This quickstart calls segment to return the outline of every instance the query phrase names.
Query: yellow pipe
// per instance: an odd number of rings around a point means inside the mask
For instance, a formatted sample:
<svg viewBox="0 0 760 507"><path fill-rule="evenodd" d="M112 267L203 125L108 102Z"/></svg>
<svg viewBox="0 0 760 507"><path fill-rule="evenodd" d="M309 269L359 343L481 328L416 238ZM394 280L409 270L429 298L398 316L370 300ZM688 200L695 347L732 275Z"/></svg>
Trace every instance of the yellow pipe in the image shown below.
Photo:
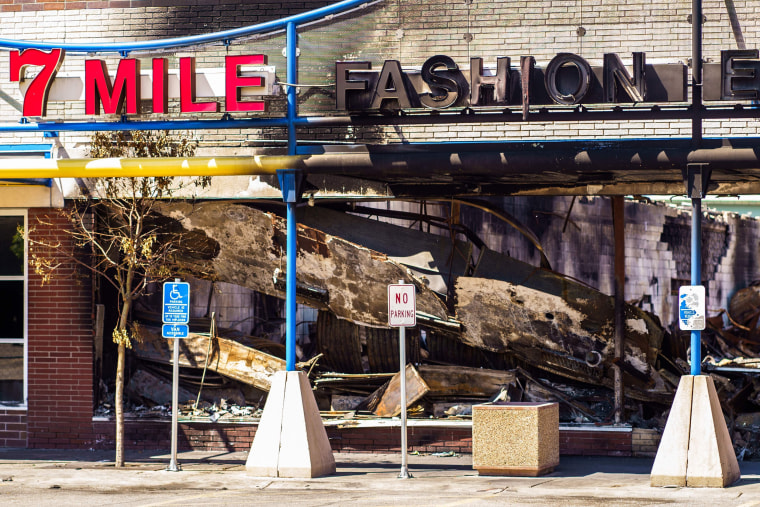
<svg viewBox="0 0 760 507"><path fill-rule="evenodd" d="M93 159L38 159L20 158L0 159L0 179L51 178L83 178L130 177L217 176L252 175L275 175L278 169L293 169L301 167L303 161L307 156L276 156L193 157L189 158L115 158Z"/></svg>

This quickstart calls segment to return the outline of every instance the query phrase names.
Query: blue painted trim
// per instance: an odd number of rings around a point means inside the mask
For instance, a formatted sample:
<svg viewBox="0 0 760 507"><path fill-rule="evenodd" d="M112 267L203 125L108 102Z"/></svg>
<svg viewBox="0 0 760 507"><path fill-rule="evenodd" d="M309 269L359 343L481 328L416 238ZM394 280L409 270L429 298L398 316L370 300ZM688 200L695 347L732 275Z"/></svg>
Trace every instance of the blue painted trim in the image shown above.
<svg viewBox="0 0 760 507"><path fill-rule="evenodd" d="M381 0L346 0L303 13L255 25L206 34L173 38L155 41L141 41L126 43L106 43L90 44L68 43L56 43L0 38L0 48L21 50L33 48L44 50L59 48L76 53L119 53L123 56L132 51L150 50L176 48L216 42L228 43L232 40L256 34L268 33L284 30L289 23L298 24L304 24L361 7L368 6Z"/></svg>
<svg viewBox="0 0 760 507"><path fill-rule="evenodd" d="M38 153L46 158L50 158L53 145L48 143L42 143L40 144L0 144L0 153L7 154L21 154L26 155Z"/></svg>
<svg viewBox="0 0 760 507"><path fill-rule="evenodd" d="M0 178L0 181L26 185L43 186L50 188L52 185L52 179L12 179Z"/></svg>
<svg viewBox="0 0 760 507"><path fill-rule="evenodd" d="M49 159L52 157L52 144L42 143L44 144L0 144L0 154L7 155L31 156L36 155ZM34 178L10 179L2 178L1 181L27 185L39 185L48 187L52 187L52 179L48 178Z"/></svg>
<svg viewBox="0 0 760 507"><path fill-rule="evenodd" d="M159 130L190 130L252 128L275 127L286 127L289 119L283 118L259 118L212 120L141 121L87 122L70 122L64 123L46 122L38 123L0 124L0 133L7 132L56 132L60 131L69 132L110 131Z"/></svg>

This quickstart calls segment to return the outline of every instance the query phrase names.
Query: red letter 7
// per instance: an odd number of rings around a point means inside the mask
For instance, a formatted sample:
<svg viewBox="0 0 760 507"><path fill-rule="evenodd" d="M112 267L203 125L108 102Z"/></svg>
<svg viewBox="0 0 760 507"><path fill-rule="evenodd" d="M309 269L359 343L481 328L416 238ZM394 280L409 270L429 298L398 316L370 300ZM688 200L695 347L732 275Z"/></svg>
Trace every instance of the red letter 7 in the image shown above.
<svg viewBox="0 0 760 507"><path fill-rule="evenodd" d="M10 82L23 81L24 77L24 70L26 66L42 66L42 69L29 85L24 97L22 114L26 117L45 116L48 93L54 78L64 59L65 51L61 49L54 49L47 53L37 49L27 49L22 52L10 51Z"/></svg>

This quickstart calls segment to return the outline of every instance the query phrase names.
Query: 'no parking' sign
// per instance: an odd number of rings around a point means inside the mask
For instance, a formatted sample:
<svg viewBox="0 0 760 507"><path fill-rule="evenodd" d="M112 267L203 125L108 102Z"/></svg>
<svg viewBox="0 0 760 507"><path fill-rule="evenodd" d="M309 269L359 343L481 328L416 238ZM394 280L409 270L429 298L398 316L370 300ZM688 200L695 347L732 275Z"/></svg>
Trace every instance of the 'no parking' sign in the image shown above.
<svg viewBox="0 0 760 507"><path fill-rule="evenodd" d="M414 284L392 284L388 286L388 322L391 327L412 327L416 326L416 311L415 288Z"/></svg>

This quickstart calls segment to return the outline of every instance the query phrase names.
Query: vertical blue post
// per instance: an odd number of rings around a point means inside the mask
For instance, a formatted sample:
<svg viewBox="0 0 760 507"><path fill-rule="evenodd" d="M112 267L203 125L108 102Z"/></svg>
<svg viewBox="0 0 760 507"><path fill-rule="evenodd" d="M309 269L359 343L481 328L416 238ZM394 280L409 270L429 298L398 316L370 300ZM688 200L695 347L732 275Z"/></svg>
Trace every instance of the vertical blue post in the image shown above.
<svg viewBox="0 0 760 507"><path fill-rule="evenodd" d="M300 201L303 176L301 171L294 169L285 169L277 171L279 181L284 200L287 204L287 238L286 251L287 255L286 264L286 371L295 371L296 327L296 269L297 243L296 204Z"/></svg>
<svg viewBox="0 0 760 507"><path fill-rule="evenodd" d="M701 198L696 198L692 197L692 203L691 258L691 285L701 285L701 202ZM697 330L691 330L691 375L701 375L701 331Z"/></svg>
<svg viewBox="0 0 760 507"><path fill-rule="evenodd" d="M286 371L295 371L296 329L297 308L296 303L296 258L297 254L296 241L296 221L295 212L296 204L293 202L287 202L287 258L286 299Z"/></svg>
<svg viewBox="0 0 760 507"><path fill-rule="evenodd" d="M286 27L286 48L287 59L286 66L287 92L288 145L288 155L296 155L296 131L294 121L297 115L297 89L295 85L297 84L297 59L298 53L296 27L293 22L289 22Z"/></svg>
<svg viewBox="0 0 760 507"><path fill-rule="evenodd" d="M702 87L703 70L702 37L703 12L701 0L692 0L692 105L692 146L695 150L701 147L703 135L702 118L703 92ZM691 267L691 285L701 285L701 200L706 194L709 177L709 169L700 165L699 170L690 181L687 185L692 187L687 189L692 201ZM691 375L701 375L701 330L691 330ZM705 170L708 177L703 178Z"/></svg>
<svg viewBox="0 0 760 507"><path fill-rule="evenodd" d="M296 274L297 240L296 205L301 196L301 184L303 177L301 172L297 170L286 169L277 171L284 200L287 204L287 256L286 267L287 271L286 280L286 371L295 371L296 349ZM288 155L296 155L296 136L294 120L297 114L297 90L295 86L297 79L297 44L295 23L287 23L286 36L286 56L287 60L286 79L289 84L287 90L288 149Z"/></svg>

